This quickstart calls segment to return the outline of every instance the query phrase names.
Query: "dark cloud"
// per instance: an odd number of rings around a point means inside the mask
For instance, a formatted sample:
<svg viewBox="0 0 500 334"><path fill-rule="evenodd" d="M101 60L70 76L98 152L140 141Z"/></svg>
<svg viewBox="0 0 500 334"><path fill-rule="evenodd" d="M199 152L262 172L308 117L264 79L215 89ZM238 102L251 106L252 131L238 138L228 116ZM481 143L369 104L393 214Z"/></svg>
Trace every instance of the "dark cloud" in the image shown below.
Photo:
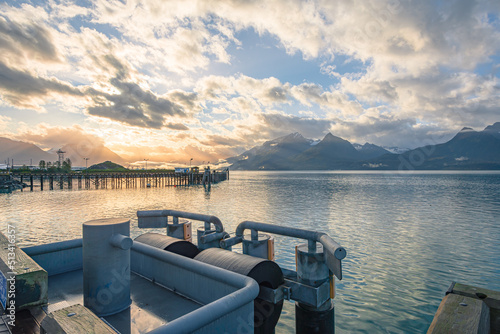
<svg viewBox="0 0 500 334"><path fill-rule="evenodd" d="M269 89L265 92L265 97L269 100L273 102L284 102L288 100L287 96L288 92L286 88L276 86Z"/></svg>
<svg viewBox="0 0 500 334"><path fill-rule="evenodd" d="M93 105L87 108L89 114L119 121L130 125L142 127L155 128L159 129L163 126L166 116L174 116L185 117L187 116L182 107L166 98L160 97L153 93L142 88L137 83L120 81L118 78L114 78L109 81L119 92L119 94L108 94L94 89L90 89L86 92L92 97Z"/></svg>
<svg viewBox="0 0 500 334"><path fill-rule="evenodd" d="M168 93L169 100L170 99L176 103L183 105L183 106L189 110L194 111L198 109L199 109L198 99L198 95L195 93L191 92L187 92L179 90L174 90Z"/></svg>
<svg viewBox="0 0 500 334"><path fill-rule="evenodd" d="M0 48L5 57L5 53L9 53L18 57L48 62L60 61L59 53L52 40L51 32L43 26L35 23L27 24L22 25L0 16Z"/></svg>
<svg viewBox="0 0 500 334"><path fill-rule="evenodd" d="M165 125L165 127L174 130L185 131L189 130L189 128L183 124L181 123L169 123Z"/></svg>
<svg viewBox="0 0 500 334"><path fill-rule="evenodd" d="M0 62L0 93L5 100L14 106L21 108L30 108L37 107L37 102L32 100L39 98L49 98L58 95L64 95L83 96L82 92L76 88L55 78L45 78L37 76L31 73L10 68L4 64Z"/></svg>
<svg viewBox="0 0 500 334"><path fill-rule="evenodd" d="M212 147L215 146L240 147L246 143L240 139L228 137L227 136L215 135L210 135L207 140L199 142L204 145Z"/></svg>
<svg viewBox="0 0 500 334"><path fill-rule="evenodd" d="M166 117L171 116L182 117L186 117L187 113L184 110L183 104L190 106L194 104L194 97L187 93L176 91L170 96L160 96L149 90L143 88L137 83L132 80L136 71L126 62L121 60L113 53L112 46L103 41L99 41L101 47L107 49L107 53L101 55L89 54L92 58L94 64L105 72L113 76L107 82L118 91L118 94L112 94L91 88L87 89L86 93L92 98L92 105L87 108L87 112L91 115L102 117L114 120L134 126L159 129L165 126L168 128L178 130L188 130L188 128L181 124L172 124L164 125ZM180 102L176 104L176 100Z"/></svg>

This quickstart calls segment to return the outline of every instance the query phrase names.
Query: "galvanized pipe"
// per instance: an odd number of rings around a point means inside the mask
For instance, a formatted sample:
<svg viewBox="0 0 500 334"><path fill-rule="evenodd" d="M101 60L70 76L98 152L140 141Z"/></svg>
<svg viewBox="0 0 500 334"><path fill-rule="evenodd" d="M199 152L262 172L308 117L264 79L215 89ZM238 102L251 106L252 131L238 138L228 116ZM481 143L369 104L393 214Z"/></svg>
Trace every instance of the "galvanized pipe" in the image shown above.
<svg viewBox="0 0 500 334"><path fill-rule="evenodd" d="M137 211L137 218L146 217L166 217L171 216L175 218L183 218L201 221L208 223L214 224L216 228L216 232L223 232L224 230L223 225L219 218L215 216L186 212L182 211L170 210L151 210L147 211Z"/></svg>
<svg viewBox="0 0 500 334"><path fill-rule="evenodd" d="M326 234L322 232L310 231L291 227L287 227L250 221L244 221L237 226L235 237L227 239L221 240L221 247L224 248L242 241L244 231L247 229L275 234L319 242L323 245L325 252L327 264L329 268L340 281L342 279L341 262L346 256L346 250Z"/></svg>
<svg viewBox="0 0 500 334"><path fill-rule="evenodd" d="M149 334L178 333L191 333L254 300L259 295L259 287L254 279L197 261L190 261L179 255L163 251L159 249L136 241L132 246L132 250L137 252L188 270L211 279L222 281L238 289L238 290L224 297L205 305L200 308L170 322L149 332Z"/></svg>

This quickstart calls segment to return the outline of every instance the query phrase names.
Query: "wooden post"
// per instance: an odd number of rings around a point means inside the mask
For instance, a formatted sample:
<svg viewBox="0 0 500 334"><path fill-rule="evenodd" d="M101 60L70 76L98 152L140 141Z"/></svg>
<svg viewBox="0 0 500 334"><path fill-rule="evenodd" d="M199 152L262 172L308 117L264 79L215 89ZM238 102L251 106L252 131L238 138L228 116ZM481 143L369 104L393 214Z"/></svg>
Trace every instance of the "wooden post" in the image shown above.
<svg viewBox="0 0 500 334"><path fill-rule="evenodd" d="M40 175L40 188L42 192L43 190L43 175Z"/></svg>

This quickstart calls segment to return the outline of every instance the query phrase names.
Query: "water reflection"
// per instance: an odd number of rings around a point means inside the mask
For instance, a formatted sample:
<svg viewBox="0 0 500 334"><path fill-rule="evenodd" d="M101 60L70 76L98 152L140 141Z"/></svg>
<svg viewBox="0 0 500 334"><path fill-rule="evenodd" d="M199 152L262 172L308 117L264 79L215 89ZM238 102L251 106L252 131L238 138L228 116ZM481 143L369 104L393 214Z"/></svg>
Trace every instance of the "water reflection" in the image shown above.
<svg viewBox="0 0 500 334"><path fill-rule="evenodd" d="M19 244L28 245L69 239L81 236L81 223L87 220L110 217L132 217L132 233L134 237L146 231L137 229L136 210L173 209L210 214L220 217L227 230L233 232L238 223L244 219L324 231L340 242L348 251L348 256L344 262L344 280L337 283L336 312L337 333L362 332L421 333L427 329L445 291L453 280L500 291L500 174L420 173L331 173L232 172L230 180L214 185L209 190L200 186L192 187L74 191L19 192L0 196L1 229L5 231L7 223L17 225ZM280 264L293 269L295 264L294 247L297 241L289 238L276 238L276 257ZM294 317L293 304L286 303L277 332L286 333L293 327Z"/></svg>

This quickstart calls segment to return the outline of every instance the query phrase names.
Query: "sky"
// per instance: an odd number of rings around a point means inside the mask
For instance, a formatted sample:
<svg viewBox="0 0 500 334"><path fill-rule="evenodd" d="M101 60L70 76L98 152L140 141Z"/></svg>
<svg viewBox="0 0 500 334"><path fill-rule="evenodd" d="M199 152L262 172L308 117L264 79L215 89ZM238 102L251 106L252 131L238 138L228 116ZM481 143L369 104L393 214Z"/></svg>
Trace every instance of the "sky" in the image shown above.
<svg viewBox="0 0 500 334"><path fill-rule="evenodd" d="M0 136L33 143L45 149L59 147L69 142L106 146L128 161L175 162L213 162L236 155L266 141L295 132L312 139L320 139L329 132L352 142L411 148L444 142L465 126L479 130L500 120L499 106L500 96L500 1L309 0L226 0L68 1L0 1Z"/></svg>

